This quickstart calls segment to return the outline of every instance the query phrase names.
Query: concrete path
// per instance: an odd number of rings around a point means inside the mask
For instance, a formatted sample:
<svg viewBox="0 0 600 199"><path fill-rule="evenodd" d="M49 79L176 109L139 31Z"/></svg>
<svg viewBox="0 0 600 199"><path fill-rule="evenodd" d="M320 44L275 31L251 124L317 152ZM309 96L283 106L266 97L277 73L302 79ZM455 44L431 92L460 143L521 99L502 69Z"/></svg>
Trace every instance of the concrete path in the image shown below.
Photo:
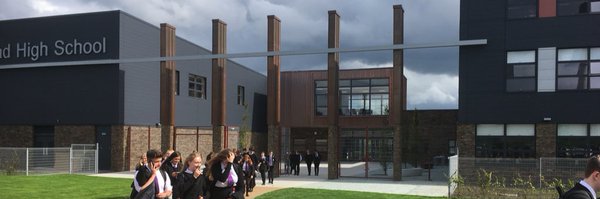
<svg viewBox="0 0 600 199"><path fill-rule="evenodd" d="M274 179L274 184L260 185L262 184L260 176L258 176L254 192L250 193L250 198L253 198L261 194L278 189L295 187L296 188L310 188L317 189L340 190L358 191L384 193L429 196L447 196L448 192L448 187L447 182L444 178L444 172L447 172L447 167L439 167L432 170L432 181L428 181L428 174L426 169L421 176L408 177L404 177L402 181L392 181L391 178L366 178L344 177L334 180L327 180L327 165L321 166L319 176L308 176L306 165L303 165L300 170L301 171L299 176L283 174L279 177ZM96 176L120 178L133 178L134 172L126 171L127 172L104 173L89 175Z"/></svg>

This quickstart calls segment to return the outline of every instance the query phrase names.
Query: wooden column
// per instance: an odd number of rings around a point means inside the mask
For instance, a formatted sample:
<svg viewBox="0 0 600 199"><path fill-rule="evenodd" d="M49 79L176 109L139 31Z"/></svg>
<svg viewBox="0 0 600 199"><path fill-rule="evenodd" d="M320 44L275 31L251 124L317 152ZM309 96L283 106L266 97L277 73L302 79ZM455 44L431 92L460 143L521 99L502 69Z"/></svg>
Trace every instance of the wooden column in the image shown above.
<svg viewBox="0 0 600 199"><path fill-rule="evenodd" d="M226 60L223 58L219 59L212 59L212 86L211 90L212 92L211 99L212 103L211 110L211 123L213 127L213 151L218 152L223 149L226 138L225 132L226 124L226 71L225 69L226 65ZM226 54L226 23L217 19L213 19L213 25L212 40L213 38L212 51L213 54Z"/></svg>
<svg viewBox="0 0 600 199"><path fill-rule="evenodd" d="M280 74L280 61L279 56L267 56L267 102L268 100L267 109L268 137L268 152L273 151L277 161L281 161L280 140ZM267 46L267 51L280 51L280 19L273 15L268 15ZM279 170L279 164L276 164L274 169ZM279 172L273 172L276 177L279 175Z"/></svg>
<svg viewBox="0 0 600 199"><path fill-rule="evenodd" d="M393 179L397 181L402 180L402 148L401 123L403 111L405 108L403 104L403 98L407 97L403 95L403 88L406 86L402 83L404 78L403 71L403 49L397 49L393 51L393 64L391 105L392 109L390 115L392 127L394 131L393 142ZM404 11L401 5L393 5L393 44L403 44L403 19Z"/></svg>
<svg viewBox="0 0 600 199"><path fill-rule="evenodd" d="M328 66L327 70L328 84L327 104L328 106L327 110L328 122L328 179L338 179L339 175L339 125L338 108L339 98L338 94L339 70L339 53L328 53ZM328 12L329 16L328 31L328 48L339 48L339 31L340 25L339 21L340 17L335 10L333 10Z"/></svg>
<svg viewBox="0 0 600 199"><path fill-rule="evenodd" d="M174 124L175 102L175 61L160 61L160 123L162 124L161 129L161 150L164 151L173 147L173 141L174 133L173 128ZM160 57L168 57L175 56L175 27L165 23L161 23L160 26Z"/></svg>

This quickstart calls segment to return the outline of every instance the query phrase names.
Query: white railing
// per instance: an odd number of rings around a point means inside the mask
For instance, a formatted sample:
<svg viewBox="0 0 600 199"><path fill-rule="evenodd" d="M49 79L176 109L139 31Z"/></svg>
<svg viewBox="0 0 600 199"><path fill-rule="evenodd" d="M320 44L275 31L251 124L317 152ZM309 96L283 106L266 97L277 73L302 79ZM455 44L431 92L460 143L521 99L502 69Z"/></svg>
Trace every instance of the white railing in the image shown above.
<svg viewBox="0 0 600 199"><path fill-rule="evenodd" d="M97 145L93 144L74 144L70 147L42 148L18 148L0 147L0 172L4 172L8 175L26 175L47 174L70 173L98 173L97 166L98 162Z"/></svg>

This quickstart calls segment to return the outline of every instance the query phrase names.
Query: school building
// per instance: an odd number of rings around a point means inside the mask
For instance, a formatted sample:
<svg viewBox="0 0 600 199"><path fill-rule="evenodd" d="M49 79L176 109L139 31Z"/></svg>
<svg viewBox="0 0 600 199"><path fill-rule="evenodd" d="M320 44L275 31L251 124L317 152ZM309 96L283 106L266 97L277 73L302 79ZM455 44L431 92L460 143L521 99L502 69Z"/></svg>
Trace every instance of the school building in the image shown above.
<svg viewBox="0 0 600 199"><path fill-rule="evenodd" d="M139 155L151 148L166 150L170 148L186 153L195 150L205 154L225 148L256 146L259 151L273 150L281 161L287 151L320 151L324 161L329 162L329 179L357 175L340 168L339 163L356 163L365 170L381 167L378 171L362 173L357 176L402 179L401 164L403 160L414 165L429 164L434 157L442 158L456 153L456 110L406 110L406 78L403 73L403 50L394 50L393 68L339 70L339 53L328 53L328 69L312 71L279 71L279 56L267 56L267 76L230 60L223 59L163 60L150 59L142 61L136 59L176 56L191 56L217 54L226 54L226 23L219 20L213 20L213 47L211 51L175 35L176 28L168 24L152 25L122 11L109 11L90 13L0 21L0 92L5 93L0 99L0 147L67 147L73 144L99 144L99 169L118 171L133 169ZM268 51L279 51L280 20L274 16L268 16ZM334 11L329 11L329 48L339 48L339 15ZM394 6L394 44L403 44L403 10L401 6Z"/></svg>
<svg viewBox="0 0 600 199"><path fill-rule="evenodd" d="M600 2L593 0L519 0L495 1L461 0L460 39L487 39L489 44L481 46L460 46L459 101L457 136L460 157L515 158L563 157L576 158L584 158L600 151L600 117L596 116L600 111L600 42L598 38L600 32Z"/></svg>

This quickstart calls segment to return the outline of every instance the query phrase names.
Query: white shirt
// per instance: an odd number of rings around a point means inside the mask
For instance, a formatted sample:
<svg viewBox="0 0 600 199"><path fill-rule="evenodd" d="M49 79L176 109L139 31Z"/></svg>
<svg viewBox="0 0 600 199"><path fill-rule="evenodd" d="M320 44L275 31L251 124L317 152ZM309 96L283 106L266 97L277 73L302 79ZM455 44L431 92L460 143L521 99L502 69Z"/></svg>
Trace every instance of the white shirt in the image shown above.
<svg viewBox="0 0 600 199"><path fill-rule="evenodd" d="M583 180L582 179L579 183L588 189L588 191L592 193L594 199L595 197L596 199L596 193L590 185Z"/></svg>
<svg viewBox="0 0 600 199"><path fill-rule="evenodd" d="M167 180L163 179L163 176L159 173L156 174L157 181L158 183L159 193L162 193L168 190L172 190L172 187L170 179L168 176L170 175L163 171L158 170L161 172L165 173L166 179Z"/></svg>
<svg viewBox="0 0 600 199"><path fill-rule="evenodd" d="M159 193L161 193L165 191L165 189L168 190L172 190L172 186L170 180L167 173L166 177L167 175L166 184L164 179L163 181L162 175L159 173L157 173L156 176L158 182L159 188ZM134 187L138 193L141 189L141 187L137 181L136 177L139 171L136 171L134 175ZM155 180L153 179L147 179L150 180ZM166 174L166 172L162 171L163 172ZM149 169L148 167L145 168Z"/></svg>
<svg viewBox="0 0 600 199"><path fill-rule="evenodd" d="M236 186L237 181L238 183L238 178L237 174L234 169L232 163L230 171L231 176L232 174L233 186ZM224 188L228 186L227 183L228 182L222 182L217 180L215 184L216 187ZM221 164L222 171L220 172L224 173L225 171L225 167L226 165Z"/></svg>

